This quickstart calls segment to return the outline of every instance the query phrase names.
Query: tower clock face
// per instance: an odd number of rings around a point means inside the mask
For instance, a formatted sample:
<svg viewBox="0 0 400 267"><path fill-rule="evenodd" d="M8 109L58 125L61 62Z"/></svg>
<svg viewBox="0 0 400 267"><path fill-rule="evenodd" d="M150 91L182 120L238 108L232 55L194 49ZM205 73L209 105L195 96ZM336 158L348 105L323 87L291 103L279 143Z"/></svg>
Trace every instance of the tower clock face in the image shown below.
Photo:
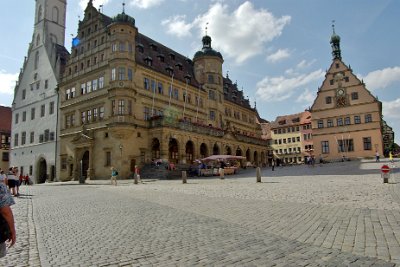
<svg viewBox="0 0 400 267"><path fill-rule="evenodd" d="M345 94L344 89L338 89L337 92L338 97L339 96L343 96Z"/></svg>

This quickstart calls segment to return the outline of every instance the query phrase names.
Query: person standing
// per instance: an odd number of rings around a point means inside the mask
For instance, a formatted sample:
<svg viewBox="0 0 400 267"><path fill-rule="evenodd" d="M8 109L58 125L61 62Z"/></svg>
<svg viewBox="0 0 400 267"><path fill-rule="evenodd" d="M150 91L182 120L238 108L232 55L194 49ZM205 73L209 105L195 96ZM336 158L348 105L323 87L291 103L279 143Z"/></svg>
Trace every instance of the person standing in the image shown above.
<svg viewBox="0 0 400 267"><path fill-rule="evenodd" d="M0 258L5 256L6 254L7 244L9 249L11 247L15 244L16 240L16 232L14 222L14 218L13 213L10 207L11 205L16 204L14 200L11 196L5 184L1 183L0 184L0 213L6 221L8 224L11 232L11 236L6 242L0 243Z"/></svg>
<svg viewBox="0 0 400 267"><path fill-rule="evenodd" d="M376 160L376 162L379 162L380 160L380 156L378 151L377 150L375 154Z"/></svg>
<svg viewBox="0 0 400 267"><path fill-rule="evenodd" d="M111 167L111 184L117 186L117 178L118 174L117 170L113 167Z"/></svg>
<svg viewBox="0 0 400 267"><path fill-rule="evenodd" d="M395 162L393 160L393 155L391 150L389 153L389 159L391 163Z"/></svg>
<svg viewBox="0 0 400 267"><path fill-rule="evenodd" d="M12 193L13 196L17 196L16 190L15 186L16 187L17 178L16 178L14 173L13 171L13 167L11 167L10 166L9 171L7 174L7 183L11 193Z"/></svg>
<svg viewBox="0 0 400 267"><path fill-rule="evenodd" d="M271 163L272 169L272 171L274 171L275 165L275 161L273 158Z"/></svg>

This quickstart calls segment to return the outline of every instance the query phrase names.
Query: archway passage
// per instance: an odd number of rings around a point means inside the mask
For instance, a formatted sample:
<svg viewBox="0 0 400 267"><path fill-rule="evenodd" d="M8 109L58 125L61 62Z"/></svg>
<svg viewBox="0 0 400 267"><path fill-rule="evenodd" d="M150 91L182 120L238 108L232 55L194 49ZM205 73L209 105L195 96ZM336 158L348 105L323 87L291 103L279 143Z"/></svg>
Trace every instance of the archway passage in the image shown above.
<svg viewBox="0 0 400 267"><path fill-rule="evenodd" d="M47 178L47 163L45 159L43 158L42 157L39 161L39 168L38 178L37 182L40 183L45 183L45 182Z"/></svg>
<svg viewBox="0 0 400 267"><path fill-rule="evenodd" d="M169 161L171 162L178 163L178 151L179 151L178 147L178 143L176 139L172 138L171 138L169 142Z"/></svg>
<svg viewBox="0 0 400 267"><path fill-rule="evenodd" d="M227 146L226 145L226 149L225 154L228 155L232 155L232 152L231 147Z"/></svg>
<svg viewBox="0 0 400 267"><path fill-rule="evenodd" d="M152 155L152 159L159 159L160 157L160 144L159 139L155 138L152 140L151 151Z"/></svg>
<svg viewBox="0 0 400 267"><path fill-rule="evenodd" d="M201 158L204 158L208 156L208 152L207 145L204 143L202 143L200 147L200 154Z"/></svg>
<svg viewBox="0 0 400 267"><path fill-rule="evenodd" d="M190 164L193 163L194 157L194 145L192 141L188 141L186 144L186 149L185 147L186 155L186 162Z"/></svg>
<svg viewBox="0 0 400 267"><path fill-rule="evenodd" d="M213 155L219 155L220 154L220 150L217 144L214 144L213 149Z"/></svg>
<svg viewBox="0 0 400 267"><path fill-rule="evenodd" d="M84 155L83 153L82 162L82 177L86 179L87 177L87 173L89 166L89 151L85 151Z"/></svg>

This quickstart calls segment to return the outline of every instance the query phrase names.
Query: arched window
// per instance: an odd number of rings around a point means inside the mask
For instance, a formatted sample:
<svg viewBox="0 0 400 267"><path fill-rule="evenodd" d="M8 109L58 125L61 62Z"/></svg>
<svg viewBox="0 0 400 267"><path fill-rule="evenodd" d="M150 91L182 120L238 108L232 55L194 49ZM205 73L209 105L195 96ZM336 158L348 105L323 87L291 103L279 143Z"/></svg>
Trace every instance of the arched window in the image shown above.
<svg viewBox="0 0 400 267"><path fill-rule="evenodd" d="M36 45L37 47L40 43L40 34L38 34L36 38Z"/></svg>
<svg viewBox="0 0 400 267"><path fill-rule="evenodd" d="M35 56L34 67L35 71L38 67L39 63L39 51L36 51Z"/></svg>
<svg viewBox="0 0 400 267"><path fill-rule="evenodd" d="M53 7L52 14L52 21L53 21L57 23L58 23L59 17L59 11L57 7Z"/></svg>

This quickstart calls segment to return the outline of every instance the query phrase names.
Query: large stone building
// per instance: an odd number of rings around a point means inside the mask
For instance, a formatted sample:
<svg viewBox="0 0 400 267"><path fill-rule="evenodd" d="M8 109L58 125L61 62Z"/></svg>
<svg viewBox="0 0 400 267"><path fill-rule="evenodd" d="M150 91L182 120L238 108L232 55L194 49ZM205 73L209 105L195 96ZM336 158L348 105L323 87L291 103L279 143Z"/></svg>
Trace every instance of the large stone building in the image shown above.
<svg viewBox="0 0 400 267"><path fill-rule="evenodd" d="M0 106L0 133L1 141L0 152L1 156L0 167L3 170L7 171L10 166L9 163L9 156L11 137L11 127L12 111L10 107Z"/></svg>
<svg viewBox="0 0 400 267"><path fill-rule="evenodd" d="M257 112L243 96L243 92L228 77L223 77L223 56L211 47L211 38L207 35L202 38L203 48L190 59L138 32L134 19L123 12L112 18L101 13L89 2L84 12L84 18L79 23L78 35L74 39L71 53L60 86L60 160L59 177L63 180L77 179L81 177L93 179L109 178L110 166L116 167L122 177L127 177L133 170L135 165L149 164L154 159L161 159L186 165L197 159L216 154L242 155L249 161L259 164L266 162L266 142L261 137L260 119Z"/></svg>
<svg viewBox="0 0 400 267"><path fill-rule="evenodd" d="M35 182L40 183L46 180L54 180L56 171L55 172L57 149L58 94L56 90L65 60L68 53L64 47L66 10L66 0L36 0L36 4L33 37L28 49L28 53L24 61L15 89L12 107L13 120L12 124L11 165L20 167L20 172L29 174Z"/></svg>
<svg viewBox="0 0 400 267"><path fill-rule="evenodd" d="M334 31L330 41L332 48L333 60L311 108L312 116L313 137L315 153L320 154L325 158L329 160L335 160L344 158L373 157L377 151L381 156L383 152L382 129L382 103L370 93L363 81L359 79L354 75L353 70L342 61L340 45L340 38Z"/></svg>
<svg viewBox="0 0 400 267"><path fill-rule="evenodd" d="M306 156L312 156L312 147L313 145L312 140L311 117L310 112L306 111L304 112L295 114L279 116L272 122L262 124L264 136L263 137L268 140L270 140L270 148L272 153L268 153L279 163L286 164L299 164L303 163Z"/></svg>

